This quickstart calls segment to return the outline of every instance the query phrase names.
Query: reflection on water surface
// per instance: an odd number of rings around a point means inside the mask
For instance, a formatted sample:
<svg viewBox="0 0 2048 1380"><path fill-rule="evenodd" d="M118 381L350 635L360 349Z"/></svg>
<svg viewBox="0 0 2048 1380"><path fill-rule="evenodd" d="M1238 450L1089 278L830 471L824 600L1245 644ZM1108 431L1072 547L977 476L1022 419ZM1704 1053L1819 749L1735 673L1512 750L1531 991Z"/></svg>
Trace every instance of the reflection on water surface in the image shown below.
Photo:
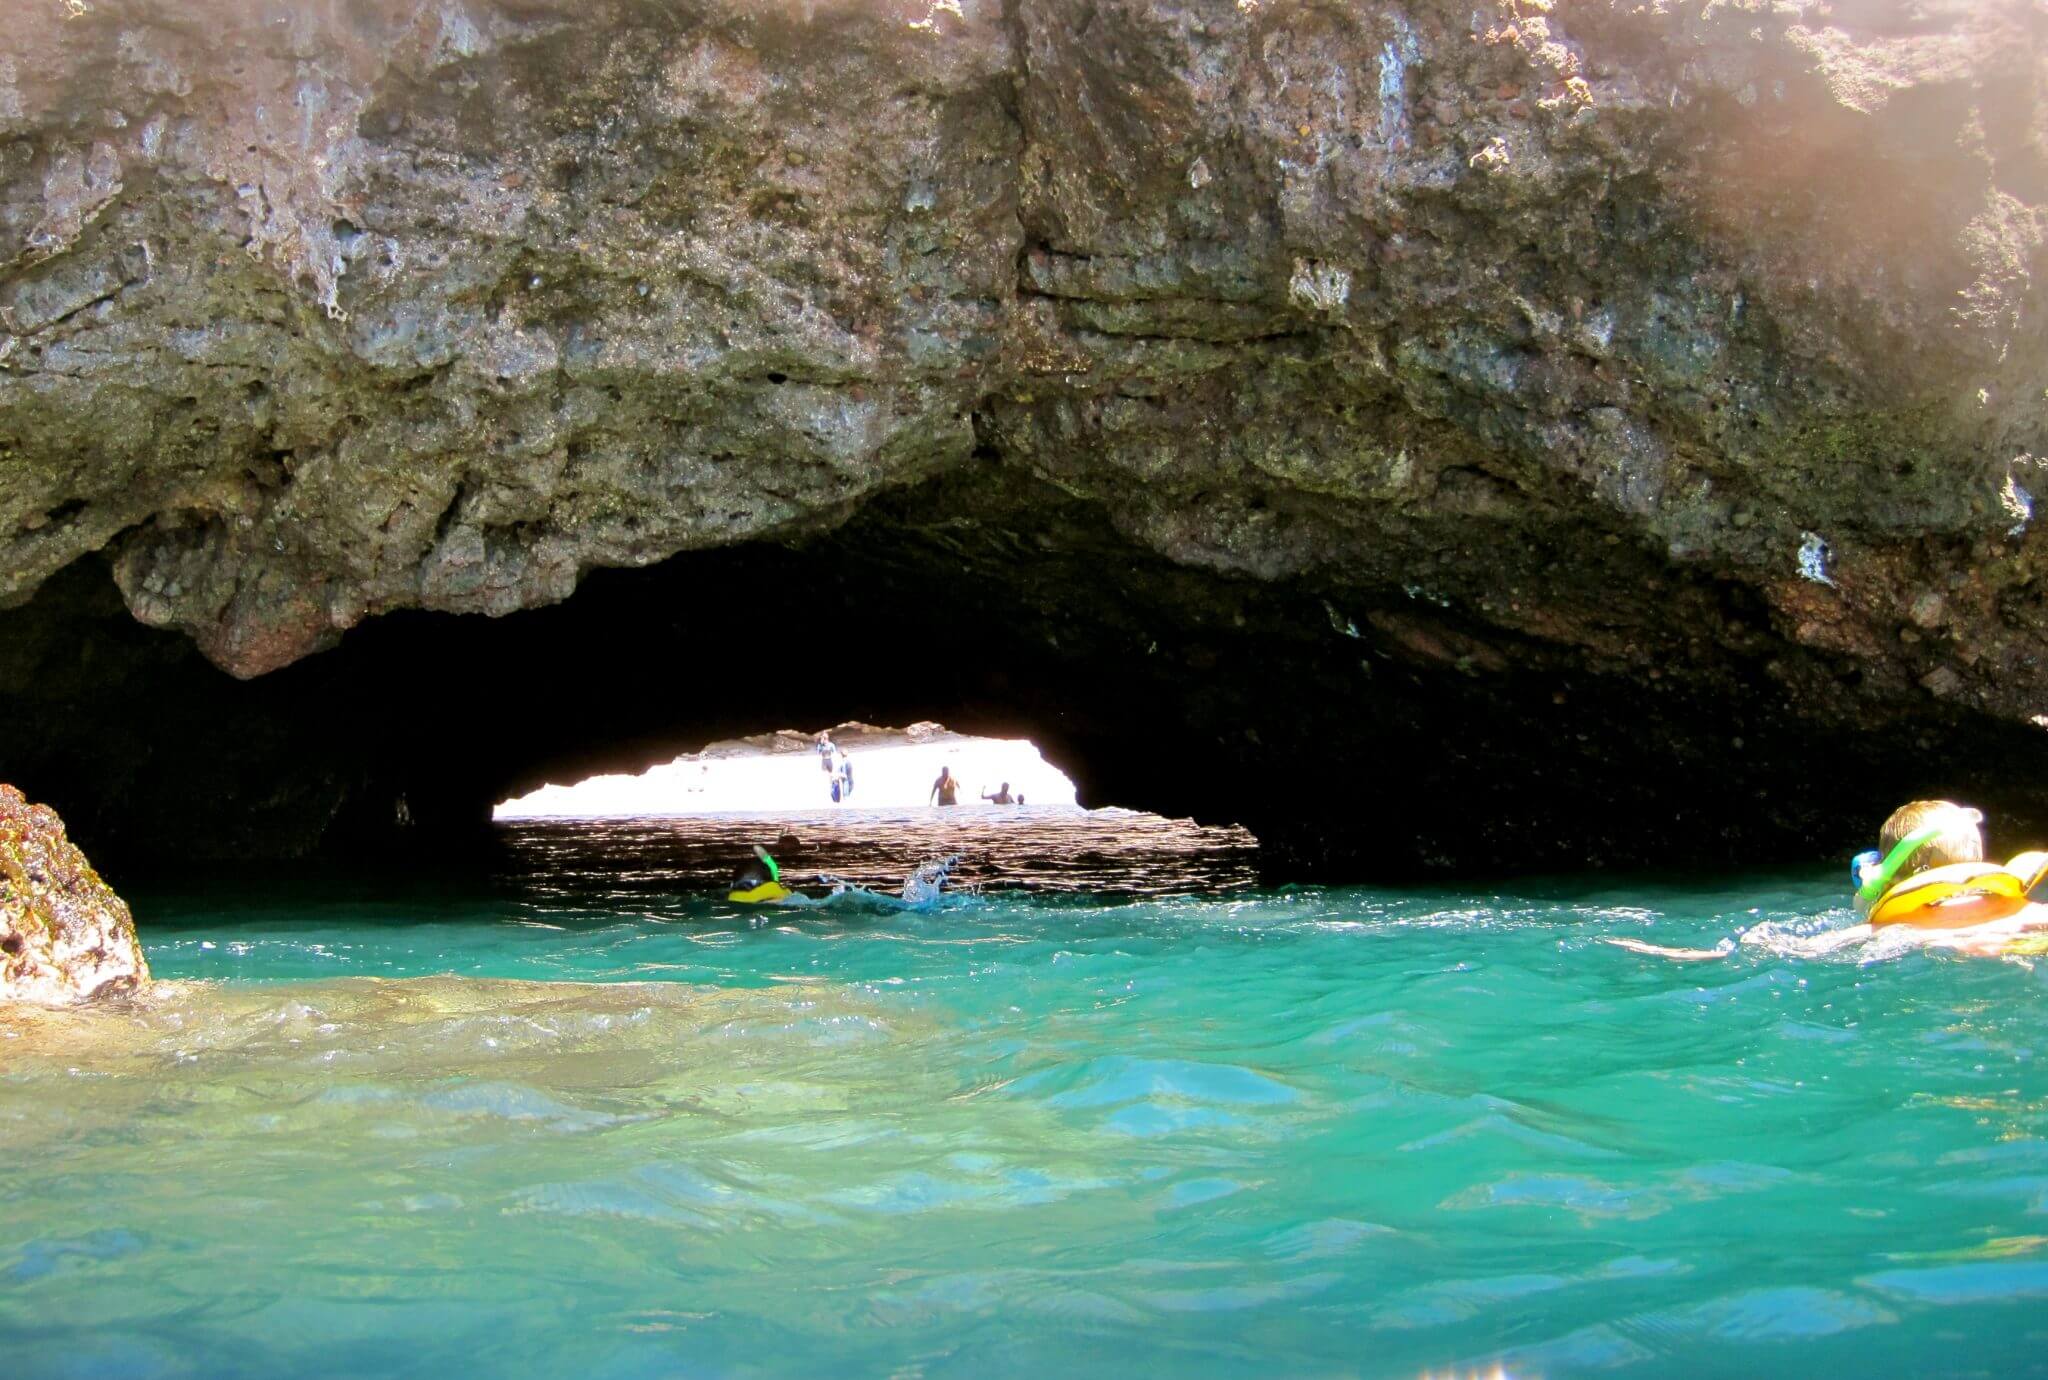
<svg viewBox="0 0 2048 1380"><path fill-rule="evenodd" d="M1212 828L1125 810L1088 811L1028 806L896 811L841 810L819 815L709 815L652 819L504 824L497 829L507 859L503 877L541 895L562 895L584 903L594 894L655 895L720 892L753 843L773 848L780 835L795 834L801 847L781 855L786 880L801 887L823 872L876 888L897 888L917 861L956 853L962 856L954 878L965 888L1159 895L1226 892L1256 883L1256 841L1240 828Z"/></svg>

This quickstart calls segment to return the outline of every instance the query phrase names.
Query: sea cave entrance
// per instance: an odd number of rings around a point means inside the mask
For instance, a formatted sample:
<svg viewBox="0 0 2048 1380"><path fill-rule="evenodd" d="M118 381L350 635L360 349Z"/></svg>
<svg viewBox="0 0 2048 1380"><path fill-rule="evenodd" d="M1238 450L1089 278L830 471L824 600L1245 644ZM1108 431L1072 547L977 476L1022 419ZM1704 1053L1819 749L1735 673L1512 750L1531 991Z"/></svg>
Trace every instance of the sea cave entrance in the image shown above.
<svg viewBox="0 0 2048 1380"><path fill-rule="evenodd" d="M1240 826L1210 826L1122 808L1082 809L1073 781L1028 741L961 734L929 721L897 729L847 721L817 733L788 729L715 743L633 773L604 773L571 783L547 785L499 803L493 813L500 856L512 873L543 879L566 868L659 904L660 895L719 896L748 890L770 878L762 869L743 886L734 876L756 870L753 848L771 848L781 859L775 881L796 891L792 905L824 905L846 900L907 903L922 890L922 904L964 892L1025 891L1162 895L1209 894L1252 886L1258 878L1256 838Z"/></svg>
<svg viewBox="0 0 2048 1380"><path fill-rule="evenodd" d="M1079 808L1074 782L1028 741L959 734L928 720L898 729L848 721L814 733L790 729L714 743L635 773L603 773L570 783L546 785L495 805L493 820L598 819L741 813L815 814L823 810L898 810L928 807L939 794L937 779L943 770L957 783L952 793L959 808Z"/></svg>
<svg viewBox="0 0 2048 1380"><path fill-rule="evenodd" d="M1508 598L1549 601L1608 621L1595 648L1501 628L1476 594L1454 599L1420 554L1394 580L1252 574L1149 554L1099 508L1012 476L975 474L880 496L837 527L583 574L566 601L494 617L400 609L362 620L327 650L246 681L211 665L187 632L138 624L98 556L76 562L0 619L0 777L56 807L95 860L193 865L318 856L435 866L491 836L494 808L550 786L625 774L786 725L943 723L963 735L1032 742L1065 775L1078 802L1250 829L1272 880L1349 880L1813 859L1852 852L1893 804L1919 795L1962 794L1991 813L1995 834L2037 838L2048 735L1940 705L1911 719L1842 711L1853 665L1757 634L1683 640L1688 628L1752 629L1767 617L1741 589L1671 572L1626 544L1596 546L1597 582L1533 548L1497 577ZM1605 603L1603 591L1663 581L1656 617ZM856 776L856 802L876 801L873 777Z"/></svg>

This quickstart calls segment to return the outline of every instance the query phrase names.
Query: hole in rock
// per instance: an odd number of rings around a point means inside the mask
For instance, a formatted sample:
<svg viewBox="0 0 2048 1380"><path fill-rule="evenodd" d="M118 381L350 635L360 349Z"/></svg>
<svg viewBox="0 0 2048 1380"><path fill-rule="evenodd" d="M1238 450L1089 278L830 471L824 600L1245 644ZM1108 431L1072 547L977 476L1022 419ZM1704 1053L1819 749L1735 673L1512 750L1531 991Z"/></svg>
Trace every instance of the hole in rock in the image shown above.
<svg viewBox="0 0 2048 1380"><path fill-rule="evenodd" d="M1262 874L1277 882L1809 861L1857 847L1900 800L1966 793L2016 851L2048 833L2048 735L1937 700L1909 714L1841 657L1779 639L1761 601L1722 581L1669 568L1655 549L1585 541L1585 526L1513 525L1479 546L1462 525L1374 546L1379 574L1261 579L1189 566L1138 546L1092 503L996 465L876 496L840 526L585 573L570 599L498 618L403 610L364 619L332 648L245 681L208 662L189 634L136 621L102 558L75 562L0 620L0 778L55 808L98 867L212 870L223 861L325 859L444 872L490 858L512 830L553 830L546 821L492 825L494 805L597 775L635 775L694 751L786 726L942 722L955 732L1036 744L1088 807L1113 806L1251 830ZM834 807L813 761L813 810L841 833L883 797L857 751L853 808ZM921 822L851 846L899 880L927 843ZM206 529L164 519L146 539L174 556ZM299 604L281 597L246 629L257 640L291 626ZM748 512L739 482L717 478L703 513ZM579 852L608 877L635 866L631 851ZM1270 521L1283 538L1314 514L1276 499ZM1074 839L1113 873L1136 848ZM482 501L468 491L415 498L459 515ZM1486 563L1486 583L1458 582L1452 548ZM1175 502L1241 514L1236 498L1185 494ZM753 823L719 844L724 865L761 832ZM516 559L524 543L499 526L490 559ZM964 781L963 802L1003 779L995 769ZM1550 632L1597 633L1600 658ZM963 803L948 830L994 813Z"/></svg>
<svg viewBox="0 0 2048 1380"><path fill-rule="evenodd" d="M53 525L66 522L82 513L89 505L84 499L73 499L64 502L49 510L44 519L45 525Z"/></svg>
<svg viewBox="0 0 2048 1380"><path fill-rule="evenodd" d="M892 889L920 870L944 866L950 888L1175 893L1235 888L1255 882L1256 839L1242 827L1210 827L1124 808L1084 809L1073 781L1029 740L962 734L925 720L900 729L850 721L817 733L788 729L717 742L632 773L606 773L544 786L500 803L492 811L501 842L515 872L612 872L631 890L718 891L758 843L779 854L784 880L815 895L837 884Z"/></svg>
<svg viewBox="0 0 2048 1380"><path fill-rule="evenodd" d="M954 809L1077 808L1075 784L1028 741L958 734L926 721L902 729L847 722L829 731L827 750L819 752L817 735L791 730L716 743L634 774L604 773L565 785L551 784L496 805L492 816L498 821L542 819L609 819L760 812L809 816L823 811L935 809L936 781L943 768L956 783Z"/></svg>

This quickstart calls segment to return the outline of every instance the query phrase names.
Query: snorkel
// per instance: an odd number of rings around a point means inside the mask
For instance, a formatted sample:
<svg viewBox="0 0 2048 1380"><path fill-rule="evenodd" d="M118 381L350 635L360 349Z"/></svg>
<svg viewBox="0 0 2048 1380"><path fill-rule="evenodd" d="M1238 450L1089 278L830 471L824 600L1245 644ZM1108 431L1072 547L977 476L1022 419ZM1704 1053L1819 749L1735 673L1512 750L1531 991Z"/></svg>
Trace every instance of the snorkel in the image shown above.
<svg viewBox="0 0 2048 1380"><path fill-rule="evenodd" d="M1852 863L1852 876L1857 881L1856 900L1866 908L1883 896L1912 855L1923 846L1945 832L1949 824L1936 824L1923 827L1902 838L1880 862L1877 850L1868 850L1858 855Z"/></svg>
<svg viewBox="0 0 2048 1380"><path fill-rule="evenodd" d="M775 859L763 848L759 845L753 845L752 850L756 856L767 868L772 882L779 884L780 880L780 869Z"/></svg>

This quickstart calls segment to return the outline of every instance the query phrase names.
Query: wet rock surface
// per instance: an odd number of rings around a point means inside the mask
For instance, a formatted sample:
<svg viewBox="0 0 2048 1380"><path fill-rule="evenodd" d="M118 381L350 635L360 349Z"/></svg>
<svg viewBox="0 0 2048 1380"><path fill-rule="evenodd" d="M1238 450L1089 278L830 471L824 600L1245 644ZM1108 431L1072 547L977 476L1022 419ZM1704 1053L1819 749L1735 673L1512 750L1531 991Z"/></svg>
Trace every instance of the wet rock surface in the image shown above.
<svg viewBox="0 0 2048 1380"><path fill-rule="evenodd" d="M1312 864L1464 867L1785 853L1862 836L1901 791L1940 785L2044 825L2043 539L2031 525L2048 399L2041 289L2044 18L2029 4L1852 0L1772 5L1142 3L569 5L558 0L99 1L29 6L0 47L0 600L0 698L44 732L0 741L0 770L73 783L75 823L143 847L143 804L197 791L219 825L192 846L288 851L474 819L494 791L736 733L860 717L1032 732L1094 798L1247 820Z"/></svg>
<svg viewBox="0 0 2048 1380"><path fill-rule="evenodd" d="M50 807L30 804L17 789L0 783L0 1002L18 1001L55 1005L136 992L150 978L126 904L107 886L66 834L62 822Z"/></svg>

